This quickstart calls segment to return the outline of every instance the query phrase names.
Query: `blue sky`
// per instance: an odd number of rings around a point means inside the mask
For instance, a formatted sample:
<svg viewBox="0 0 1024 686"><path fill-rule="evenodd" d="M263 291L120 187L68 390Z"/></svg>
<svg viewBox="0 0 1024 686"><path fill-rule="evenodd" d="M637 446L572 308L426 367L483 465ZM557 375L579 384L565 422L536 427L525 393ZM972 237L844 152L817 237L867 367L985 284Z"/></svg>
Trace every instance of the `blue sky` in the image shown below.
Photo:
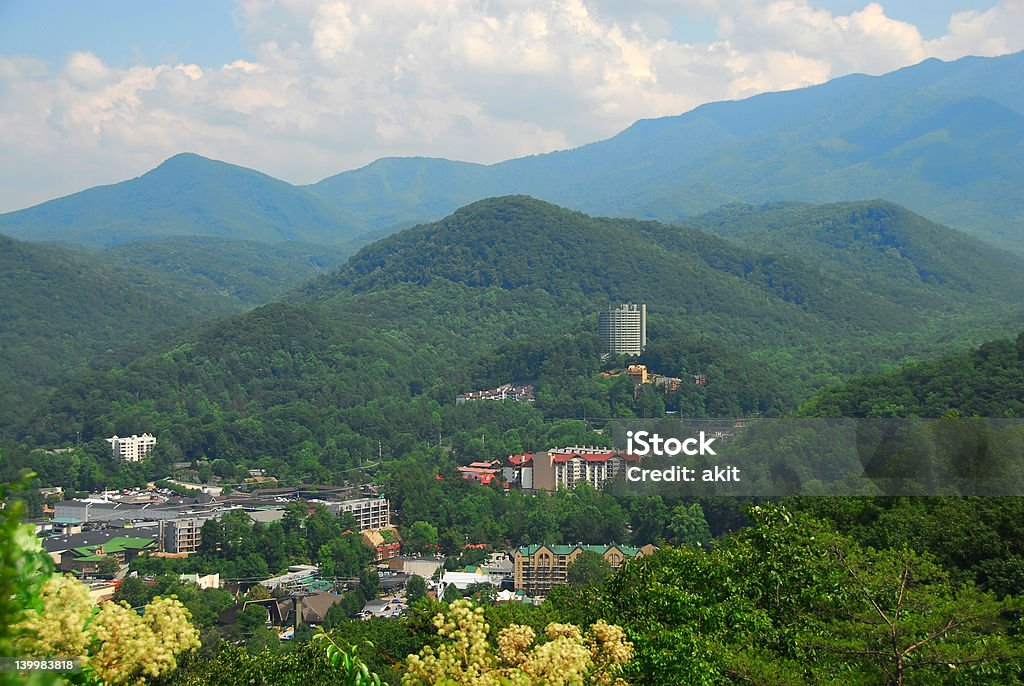
<svg viewBox="0 0 1024 686"><path fill-rule="evenodd" d="M124 0L0 0L0 52L35 55L59 65L71 51L93 51L111 66L127 67L134 64L185 61L206 65L221 64L249 56L241 33L234 18L232 2L183 0L156 2L128 2Z"/></svg>
<svg viewBox="0 0 1024 686"><path fill-rule="evenodd" d="M637 119L676 114L707 102L811 85L852 72L880 74L930 58L953 59L970 54L995 55L1024 49L1024 0L958 0L866 2L854 0L299 0L176 1L172 2L0 0L0 205L4 212L96 185L132 178L183 149L251 167L295 183L305 183L391 155L430 155L488 163L517 156L576 146L613 135Z"/></svg>
<svg viewBox="0 0 1024 686"><path fill-rule="evenodd" d="M73 50L93 51L109 64L126 67L139 62L186 61L210 65L251 58L234 12L235 3L227 0L176 0L172 2L128 2L124 0L90 0L84 3L65 0L0 0L0 52L33 54L59 64ZM984 11L996 4L991 1L929 0L890 0L883 3L887 16L915 24L926 39L935 38L944 34L952 13L969 9ZM664 12L674 20L672 36L679 41L713 41L716 22L713 17L699 16L677 9ZM856 0L829 0L815 4L836 14L847 14L867 4Z"/></svg>
<svg viewBox="0 0 1024 686"><path fill-rule="evenodd" d="M917 26L925 39L936 39L946 32L950 18L954 13L966 10L985 11L991 9L996 3L991 1L960 2L956 0L890 0L880 3L884 6L886 15L894 19L911 23ZM863 7L866 3L853 0L832 0L818 5L836 14L848 14Z"/></svg>

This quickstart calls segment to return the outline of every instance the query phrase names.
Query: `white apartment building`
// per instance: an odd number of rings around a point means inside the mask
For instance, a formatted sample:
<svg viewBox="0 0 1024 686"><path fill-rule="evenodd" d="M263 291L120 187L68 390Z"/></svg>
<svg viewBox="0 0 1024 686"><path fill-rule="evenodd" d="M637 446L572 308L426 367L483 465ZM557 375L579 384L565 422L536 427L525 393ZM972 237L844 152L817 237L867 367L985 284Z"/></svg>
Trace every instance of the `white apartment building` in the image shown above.
<svg viewBox="0 0 1024 686"><path fill-rule="evenodd" d="M116 435L105 440L110 443L113 455L123 461L134 462L141 462L145 457L155 446L157 441L156 437L147 433L145 433L140 436L134 434L130 437L120 437Z"/></svg>
<svg viewBox="0 0 1024 686"><path fill-rule="evenodd" d="M646 346L646 304L622 304L621 306L599 313L598 322L598 332L606 347L606 351L612 355L640 355Z"/></svg>
<svg viewBox="0 0 1024 686"><path fill-rule="evenodd" d="M567 448L559 448L535 454L533 461L535 469L534 487L538 489L552 491L559 489L573 489L578 485L585 482L598 489L630 465L640 462L639 456L607 448L574 446Z"/></svg>
<svg viewBox="0 0 1024 686"><path fill-rule="evenodd" d="M382 529L390 526L390 503L386 498L374 497L342 501L338 503L329 503L328 508L336 514L346 512L352 514L358 524L360 531Z"/></svg>
<svg viewBox="0 0 1024 686"><path fill-rule="evenodd" d="M170 553L185 553L190 554L198 552L202 539L202 527L206 522L219 517L216 514L203 517L183 517L167 520L161 520L159 526L160 551Z"/></svg>

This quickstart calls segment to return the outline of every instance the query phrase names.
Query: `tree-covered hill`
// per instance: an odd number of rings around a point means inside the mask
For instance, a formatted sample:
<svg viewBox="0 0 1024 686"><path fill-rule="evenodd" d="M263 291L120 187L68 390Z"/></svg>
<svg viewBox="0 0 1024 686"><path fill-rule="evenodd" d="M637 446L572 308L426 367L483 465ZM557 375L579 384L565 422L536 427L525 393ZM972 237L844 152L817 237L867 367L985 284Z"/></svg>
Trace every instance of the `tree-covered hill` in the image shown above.
<svg viewBox="0 0 1024 686"><path fill-rule="evenodd" d="M568 418L658 413L670 406L697 415L790 411L824 384L904 357L976 342L983 329L944 330L948 301L929 309L919 299L887 298L796 257L772 257L696 230L648 222L594 218L523 196L478 201L438 223L418 226L364 248L344 267L279 302L210 325L159 353L146 355L125 367L81 376L58 392L15 431L27 442L55 443L81 432L86 439L147 430L158 433L164 446L190 456L291 466L297 476L332 478L379 453L395 455L445 436L461 454L483 457L484 450L540 449L549 440L578 441L587 438L550 422ZM622 380L597 378L599 345L594 343L597 311L619 301L648 303L652 344L645 360L663 374L709 373L707 387L685 389L676 397L635 396ZM511 380L524 373L534 377L541 392L534 406L454 406L455 393ZM976 315L994 328L1006 314L988 300Z"/></svg>
<svg viewBox="0 0 1024 686"><path fill-rule="evenodd" d="M732 204L686 220L686 225L731 239L760 252L803 259L872 293L934 309L941 303L964 311L977 310L985 303L1006 301L1011 294L1024 292L1024 259L993 247L959 231L938 225L896 204L880 200L815 205L802 203Z"/></svg>
<svg viewBox="0 0 1024 686"><path fill-rule="evenodd" d="M357 247L353 244L332 247L291 241L271 243L201 236L176 236L160 239L123 243L107 249L99 255L115 264L128 265L185 286L222 295L237 300L240 306L254 306L267 303L321 274L338 268Z"/></svg>
<svg viewBox="0 0 1024 686"><path fill-rule="evenodd" d="M421 286L442 282L477 288L538 289L584 311L604 303L647 301L653 315L684 320L691 329L756 347L806 344L810 340L891 332L889 346L930 327L939 340L950 341L949 322L956 318L955 328L980 327L980 332L1007 330L1022 312L1012 295L1024 291L1024 261L963 234L932 223L894 204L877 201L818 206L786 205L787 212L723 210L696 223L697 228L709 229L747 244L743 246L685 226L591 217L519 195L473 203L444 220L391 236L360 251L343 269L313 285L310 291L338 289L358 293L377 291L403 283Z"/></svg>
<svg viewBox="0 0 1024 686"><path fill-rule="evenodd" d="M995 340L972 350L935 359L912 363L888 372L857 378L823 391L800 407L801 414L808 416L841 417L940 417L953 410L964 416L1003 417L1024 417L1024 332L1013 340Z"/></svg>
<svg viewBox="0 0 1024 686"><path fill-rule="evenodd" d="M112 185L97 187L15 212L0 215L0 232L27 240L59 241L108 246L133 241L172 236L207 236L273 242L292 240L334 245L348 240L372 228L342 208L330 205L307 191L256 171L182 152L140 177Z"/></svg>
<svg viewBox="0 0 1024 686"><path fill-rule="evenodd" d="M169 331L241 310L236 300L167 280L125 265L51 245L28 243L0 235L0 423L6 425L32 407L50 388L68 381L72 374L92 363L99 365L128 361Z"/></svg>

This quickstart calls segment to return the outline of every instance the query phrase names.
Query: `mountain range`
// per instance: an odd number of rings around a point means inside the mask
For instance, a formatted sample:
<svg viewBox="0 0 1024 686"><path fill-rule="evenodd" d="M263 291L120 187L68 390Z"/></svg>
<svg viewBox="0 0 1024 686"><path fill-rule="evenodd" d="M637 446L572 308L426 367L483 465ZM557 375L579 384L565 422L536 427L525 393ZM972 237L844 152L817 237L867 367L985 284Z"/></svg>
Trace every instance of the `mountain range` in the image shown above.
<svg viewBox="0 0 1024 686"><path fill-rule="evenodd" d="M1024 146L1024 52L1000 58L966 58L950 63L932 60L879 77L853 75L801 90L765 94L739 101L707 104L679 116L639 121L613 138L574 149L483 166L428 159L388 159L329 178L309 187L326 201L352 208L372 221L388 223L440 215L480 197L521 192L585 212L671 221L736 201L806 200L814 203L884 197L936 220L1020 250L1023 244L1024 190L1013 180L1021 177L1020 156Z"/></svg>
<svg viewBox="0 0 1024 686"><path fill-rule="evenodd" d="M421 422L412 416L384 428L385 405L407 413L422 395L449 402L455 393L495 380L502 370L487 366L510 343L533 341L561 356L578 345L562 337L593 334L598 310L621 301L648 303L652 340L667 343L659 348L663 360L686 358L688 349L718 350L708 366L707 407L729 412L789 411L826 383L906 358L947 350L1011 332L1021 319L1021 305L1006 295L1024 290L1022 260L885 202L753 208L703 218L721 233L740 237L752 214L763 225L784 209L796 227L818 227L819 240L801 240L796 228L790 242L807 250L757 249L689 227L627 219L597 218L524 196L508 196L476 202L440 221L412 227L363 248L344 265L274 303L199 327L120 368L76 377L16 430L26 438L54 443L80 431L86 439L145 425L174 441L186 455L231 456L280 453L306 440L325 446L342 426L380 436ZM748 390L756 374L759 387L773 387L768 405ZM571 356L540 367L561 371L577 364ZM528 360L509 359L505 368L533 368ZM564 413L587 398L567 396ZM949 259L946 250L967 256L962 262Z"/></svg>
<svg viewBox="0 0 1024 686"><path fill-rule="evenodd" d="M463 205L490 196L525 194L593 214L676 221L735 202L807 201L815 203L883 198L1004 247L1024 251L1024 167L1024 52L995 58L964 58L948 64L934 59L882 76L849 75L814 87L704 105L682 115L639 121L612 138L573 149L486 165L425 158L390 158L300 188L247 169L189 154L176 155L142 177L94 189L0 216L0 232L29 240L57 240L103 245L171 235L200 235L266 241L294 240L332 245L371 234L374 238L419 222L441 218Z"/></svg>
<svg viewBox="0 0 1024 686"><path fill-rule="evenodd" d="M302 241L317 244L337 244L353 237L367 228L359 219L337 206L333 206L302 189L259 172L183 152L171 158L142 176L116 184L93 188L17 212L0 215L0 232L19 238L40 241L60 241L107 247L126 242L176 236L199 236L267 242Z"/></svg>

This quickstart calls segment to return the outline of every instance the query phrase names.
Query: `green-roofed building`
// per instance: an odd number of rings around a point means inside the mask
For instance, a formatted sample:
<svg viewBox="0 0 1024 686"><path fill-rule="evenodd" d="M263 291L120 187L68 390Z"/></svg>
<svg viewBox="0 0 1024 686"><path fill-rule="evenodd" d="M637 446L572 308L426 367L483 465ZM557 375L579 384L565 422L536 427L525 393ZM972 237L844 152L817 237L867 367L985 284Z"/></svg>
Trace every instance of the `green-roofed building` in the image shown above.
<svg viewBox="0 0 1024 686"><path fill-rule="evenodd" d="M611 544L607 545L533 545L520 547L516 550L514 558L514 589L532 596L545 595L554 586L566 583L568 566L584 551L591 551L601 555L608 561L613 570L620 568L626 560L652 554L657 548L652 545L639 547Z"/></svg>
<svg viewBox="0 0 1024 686"><path fill-rule="evenodd" d="M158 550L157 541L152 538L144 538L121 536L115 536L96 544L72 548L69 562L66 566L70 569L88 572L95 571L98 563L106 557L114 557L122 565L127 564L143 553Z"/></svg>

